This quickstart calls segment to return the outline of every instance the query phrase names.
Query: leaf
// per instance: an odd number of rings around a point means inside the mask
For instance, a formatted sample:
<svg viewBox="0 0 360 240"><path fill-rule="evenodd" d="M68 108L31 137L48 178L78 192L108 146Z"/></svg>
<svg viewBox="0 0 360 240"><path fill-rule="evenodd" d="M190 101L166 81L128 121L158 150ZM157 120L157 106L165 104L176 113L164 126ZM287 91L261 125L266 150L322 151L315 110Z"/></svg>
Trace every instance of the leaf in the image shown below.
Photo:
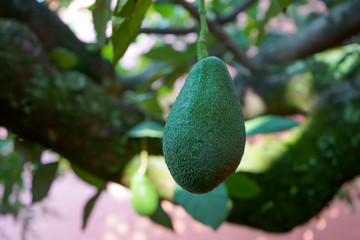
<svg viewBox="0 0 360 240"><path fill-rule="evenodd" d="M352 212L355 212L355 206L349 193L345 188L340 188L340 190L338 192L336 196L340 199L346 201L351 208Z"/></svg>
<svg viewBox="0 0 360 240"><path fill-rule="evenodd" d="M133 128L128 132L129 137L134 138L141 138L145 137L158 138L162 138L163 136L163 126L155 122L144 122L139 124Z"/></svg>
<svg viewBox="0 0 360 240"><path fill-rule="evenodd" d="M299 123L291 119L284 117L277 116L271 115L265 115L267 116L263 116L257 117L253 119L245 121L245 124L247 136L249 136L261 133L269 133L281 131L289 129L299 125Z"/></svg>
<svg viewBox="0 0 360 240"><path fill-rule="evenodd" d="M170 218L166 212L165 212L161 206L161 204L159 204L158 208L152 216L150 216L150 219L156 223L157 223L163 226L172 230L173 230L173 227L172 222Z"/></svg>
<svg viewBox="0 0 360 240"><path fill-rule="evenodd" d="M110 4L111 6L111 0L96 0L95 4L94 2L94 7L92 11L93 17L94 26L97 36L98 44L101 48L105 43L106 37L105 33L106 29L106 26L111 17L111 9Z"/></svg>
<svg viewBox="0 0 360 240"><path fill-rule="evenodd" d="M42 153L44 149L37 144L34 143L26 140L21 140L23 141L16 140L14 143L14 150L18 152L23 160L28 162L35 163L39 163L41 158Z"/></svg>
<svg viewBox="0 0 360 240"><path fill-rule="evenodd" d="M263 41L266 35L265 25L270 21L269 20L274 17L282 11L282 10L279 5L276 1L270 1L270 5L263 19L257 23L257 28L259 32L257 38L256 45L260 45Z"/></svg>
<svg viewBox="0 0 360 240"><path fill-rule="evenodd" d="M161 45L163 46L155 47L151 48L145 55L147 57L153 60L154 61L163 61L168 63L170 62L174 63L179 62L179 63L188 62L192 59L193 55L186 53L188 52L183 52L177 51L170 46L168 45Z"/></svg>
<svg viewBox="0 0 360 240"><path fill-rule="evenodd" d="M83 217L82 229L85 229L87 224L88 219L91 213L98 198L102 192L102 189L99 189L95 195L91 198L89 200L85 206L84 208Z"/></svg>
<svg viewBox="0 0 360 240"><path fill-rule="evenodd" d="M113 63L116 64L123 55L132 41L134 40L138 33L141 25L142 20L149 6L150 6L151 0L118 0L116 7L113 13L112 21L113 25L113 33L111 37L111 41L114 50L114 54Z"/></svg>
<svg viewBox="0 0 360 240"><path fill-rule="evenodd" d="M176 10L176 5L168 3L159 3L155 1L153 4L154 9L163 17L161 18L173 18L174 14Z"/></svg>
<svg viewBox="0 0 360 240"><path fill-rule="evenodd" d="M99 189L105 189L106 187L107 182L100 178L80 168L79 168L72 164L71 166L74 173L80 178L91 185L95 186Z"/></svg>
<svg viewBox="0 0 360 240"><path fill-rule="evenodd" d="M40 201L45 197L46 197L48 192L55 177L57 168L58 166L58 162L53 162L48 164L42 165L36 170L33 176L32 185L32 203L34 203Z"/></svg>
<svg viewBox="0 0 360 240"><path fill-rule="evenodd" d="M261 187L253 180L242 173L235 173L226 180L225 183L226 186L229 194L229 196L242 199L249 199L254 197L260 194L261 190Z"/></svg>
<svg viewBox="0 0 360 240"><path fill-rule="evenodd" d="M163 113L161 106L159 105L159 101L157 96L156 93L152 92L148 92L146 93L136 94L129 96L129 100L137 107L144 111L153 117L158 118L162 117L162 111Z"/></svg>
<svg viewBox="0 0 360 240"><path fill-rule="evenodd" d="M0 198L0 214L3 213L3 214L10 213L16 218L19 211L23 206L19 202L20 192L23 188L24 184L23 183L22 174L24 167L24 162L21 158L18 152L11 151L5 156L0 156L0 183L3 187L3 191Z"/></svg>
<svg viewBox="0 0 360 240"><path fill-rule="evenodd" d="M227 202L228 200L228 193L223 183L216 188L212 191L204 194L195 194L185 191L181 187L177 186L175 193L175 199L177 203L184 207L184 208L192 217L201 222L211 227L216 230L226 219L229 211Z"/></svg>
<svg viewBox="0 0 360 240"><path fill-rule="evenodd" d="M50 59L54 62L57 67L62 70L66 70L70 69L74 67L78 64L78 58L75 53L65 48L61 47L57 47L52 50L49 55Z"/></svg>

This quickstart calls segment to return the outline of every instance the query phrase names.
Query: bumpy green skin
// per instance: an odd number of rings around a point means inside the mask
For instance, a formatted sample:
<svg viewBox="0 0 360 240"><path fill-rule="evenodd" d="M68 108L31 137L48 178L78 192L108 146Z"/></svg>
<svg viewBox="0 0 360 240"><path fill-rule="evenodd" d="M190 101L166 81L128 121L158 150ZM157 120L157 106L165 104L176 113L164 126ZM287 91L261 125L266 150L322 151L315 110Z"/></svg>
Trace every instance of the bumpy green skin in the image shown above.
<svg viewBox="0 0 360 240"><path fill-rule="evenodd" d="M174 179L181 187L190 192L195 193L205 193L211 191L234 172L240 163L244 151L245 141L245 130L243 114L238 96L237 97L233 83L226 66L220 58L212 57L208 57L198 62L191 70L168 116L164 130L163 143L163 150L167 166Z"/></svg>

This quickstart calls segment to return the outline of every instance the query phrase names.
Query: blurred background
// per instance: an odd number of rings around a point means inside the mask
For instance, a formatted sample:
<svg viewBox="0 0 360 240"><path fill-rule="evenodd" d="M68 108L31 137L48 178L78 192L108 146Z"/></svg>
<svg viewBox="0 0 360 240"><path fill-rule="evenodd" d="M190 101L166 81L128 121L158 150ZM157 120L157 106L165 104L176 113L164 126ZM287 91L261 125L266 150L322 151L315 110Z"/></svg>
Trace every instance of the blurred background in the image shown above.
<svg viewBox="0 0 360 240"><path fill-rule="evenodd" d="M359 163L360 135L358 127L360 122L360 19L358 15L360 4L350 0L242 0L206 1L210 28L209 54L221 57L227 65L244 110L247 139L245 153L237 172L212 194L196 197L178 190L165 165L161 147L163 125L192 65L196 63L197 15L195 1L175 0L138 1L82 0L0 1L0 83L3 87L0 93L0 240L71 239L81 240L226 239L263 240L360 240L360 194ZM128 187L143 158L148 160L147 176L156 189L159 198L158 209L150 216L142 216L132 207L132 193ZM57 15L49 14L48 8ZM61 25L56 16L66 25Z"/></svg>

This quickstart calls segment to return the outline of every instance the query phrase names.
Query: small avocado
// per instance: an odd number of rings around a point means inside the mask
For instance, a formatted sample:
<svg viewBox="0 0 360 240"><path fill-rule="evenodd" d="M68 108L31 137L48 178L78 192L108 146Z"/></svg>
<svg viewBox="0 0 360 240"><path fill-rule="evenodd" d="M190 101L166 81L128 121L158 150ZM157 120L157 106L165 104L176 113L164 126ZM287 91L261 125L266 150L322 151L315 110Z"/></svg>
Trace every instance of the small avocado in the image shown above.
<svg viewBox="0 0 360 240"><path fill-rule="evenodd" d="M149 179L143 174L135 174L132 179L130 183L130 188L132 192L132 197L131 201L134 208L138 214L145 216L150 216L155 213L158 207L159 203L158 195L155 188Z"/></svg>
<svg viewBox="0 0 360 240"><path fill-rule="evenodd" d="M214 57L206 57L198 62L190 71L180 92L169 114L164 128L163 145L163 151L168 168L175 181L183 188L188 191L194 193L205 193L214 189L234 172L237 168L240 162L244 152L246 134L243 114L240 102L235 90L233 82L226 66L221 59Z"/></svg>

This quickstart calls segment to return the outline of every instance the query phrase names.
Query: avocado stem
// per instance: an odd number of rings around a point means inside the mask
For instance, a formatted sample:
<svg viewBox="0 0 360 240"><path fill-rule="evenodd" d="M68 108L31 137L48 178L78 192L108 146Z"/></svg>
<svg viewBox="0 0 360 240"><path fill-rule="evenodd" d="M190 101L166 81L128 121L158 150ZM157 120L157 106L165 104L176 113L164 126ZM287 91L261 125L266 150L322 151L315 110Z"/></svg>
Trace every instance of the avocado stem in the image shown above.
<svg viewBox="0 0 360 240"><path fill-rule="evenodd" d="M199 0L199 7L200 23L201 27L198 40L197 43L197 47L198 61L208 57L207 46L207 38L209 31L207 24L206 17L205 5L204 0Z"/></svg>
<svg viewBox="0 0 360 240"><path fill-rule="evenodd" d="M140 158L140 166L138 171L140 175L144 175L146 172L148 165L148 159L147 142L147 138L143 137L145 138L141 138L140 149L141 147Z"/></svg>

